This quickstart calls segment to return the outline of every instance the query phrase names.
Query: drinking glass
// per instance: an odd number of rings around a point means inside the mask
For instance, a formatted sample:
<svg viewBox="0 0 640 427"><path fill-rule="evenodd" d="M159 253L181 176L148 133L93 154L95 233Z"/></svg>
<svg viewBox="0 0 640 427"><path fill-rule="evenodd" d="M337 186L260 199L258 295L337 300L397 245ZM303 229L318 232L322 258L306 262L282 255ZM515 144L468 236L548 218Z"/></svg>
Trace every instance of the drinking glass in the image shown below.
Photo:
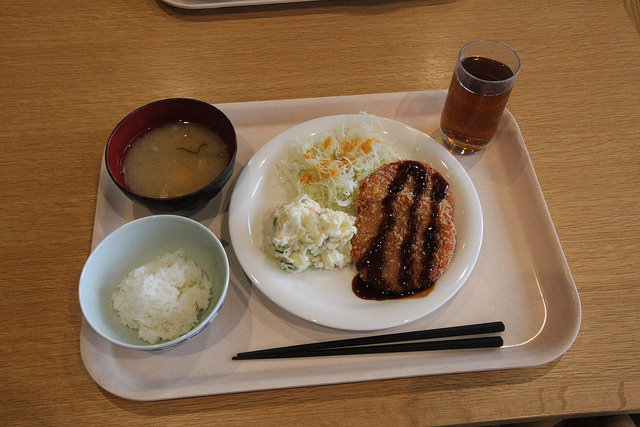
<svg viewBox="0 0 640 427"><path fill-rule="evenodd" d="M441 118L440 129L443 144L451 151L460 154L474 153L485 148L494 136L500 119L520 69L520 60L516 52L504 43L491 40L477 40L469 43L460 50Z"/></svg>

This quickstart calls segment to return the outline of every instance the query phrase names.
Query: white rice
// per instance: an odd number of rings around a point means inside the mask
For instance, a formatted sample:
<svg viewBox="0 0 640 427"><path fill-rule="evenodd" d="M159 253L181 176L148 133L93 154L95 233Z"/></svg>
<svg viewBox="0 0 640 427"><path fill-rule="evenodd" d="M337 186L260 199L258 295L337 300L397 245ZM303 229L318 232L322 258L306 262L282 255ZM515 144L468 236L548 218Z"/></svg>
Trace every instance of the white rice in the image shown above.
<svg viewBox="0 0 640 427"><path fill-rule="evenodd" d="M118 284L112 296L113 305L119 316L121 323L136 330L140 338L152 344L177 338L192 329L198 322L198 314L209 305L211 285L203 271L191 261L185 258L184 251L180 249L175 252L166 254L154 261L133 270Z"/></svg>

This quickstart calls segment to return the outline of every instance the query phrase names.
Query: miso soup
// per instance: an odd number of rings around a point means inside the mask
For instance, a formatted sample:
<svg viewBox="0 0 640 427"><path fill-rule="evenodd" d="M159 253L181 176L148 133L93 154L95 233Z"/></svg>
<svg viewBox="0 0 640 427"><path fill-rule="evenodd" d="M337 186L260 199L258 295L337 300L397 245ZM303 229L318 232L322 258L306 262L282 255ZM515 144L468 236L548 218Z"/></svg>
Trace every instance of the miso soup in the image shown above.
<svg viewBox="0 0 640 427"><path fill-rule="evenodd" d="M224 142L215 132L200 124L188 122L174 122L151 130L136 138L127 153L124 163L124 172L126 184L133 192L147 197L168 198L189 194L207 185L224 171L230 160L230 150Z"/></svg>

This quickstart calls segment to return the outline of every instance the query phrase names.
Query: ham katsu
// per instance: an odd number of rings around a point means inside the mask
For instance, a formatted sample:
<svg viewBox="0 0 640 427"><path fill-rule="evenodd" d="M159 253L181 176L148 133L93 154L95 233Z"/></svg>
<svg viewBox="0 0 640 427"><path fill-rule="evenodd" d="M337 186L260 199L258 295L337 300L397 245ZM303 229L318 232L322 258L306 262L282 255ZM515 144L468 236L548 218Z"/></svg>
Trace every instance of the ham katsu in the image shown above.
<svg viewBox="0 0 640 427"><path fill-rule="evenodd" d="M456 242L456 231L453 221L453 204L454 196L447 182L438 171L425 162L406 160L382 165L362 182L355 207L358 213L355 225L357 232L352 239L352 256L360 278L366 285L391 296L401 297L420 292L431 287L448 266L453 255Z"/></svg>

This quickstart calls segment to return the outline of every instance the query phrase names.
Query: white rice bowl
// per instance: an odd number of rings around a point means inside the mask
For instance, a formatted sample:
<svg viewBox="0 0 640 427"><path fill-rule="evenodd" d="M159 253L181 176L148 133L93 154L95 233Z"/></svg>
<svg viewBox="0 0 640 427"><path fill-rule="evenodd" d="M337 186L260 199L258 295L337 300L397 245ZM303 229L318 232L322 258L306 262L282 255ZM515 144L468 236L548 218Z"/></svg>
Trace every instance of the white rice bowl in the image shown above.
<svg viewBox="0 0 640 427"><path fill-rule="evenodd" d="M82 312L87 322L97 334L117 345L140 350L157 350L170 348L186 341L204 330L219 312L228 288L229 268L227 257L223 247L211 230L194 220L176 215L156 215L135 220L126 224L109 234L93 251L85 263L79 282L79 299ZM137 279L133 278L125 284L127 277L140 267L159 261L162 256L183 253L186 260L193 262L195 268L177 263L175 271L166 266L152 274L147 270ZM139 279L144 276L152 277L149 287L139 286ZM143 298L145 302L133 309L133 300ZM199 269L210 285L202 284ZM118 296L118 284L123 295ZM131 314L131 319L122 321Z"/></svg>
<svg viewBox="0 0 640 427"><path fill-rule="evenodd" d="M136 329L140 338L152 344L175 339L187 332L197 324L199 312L208 306L211 288L211 284L201 269L190 260L186 259L183 250L179 249L175 252L165 254L158 259L133 270L119 283L112 295L113 304L122 323L131 328Z"/></svg>

